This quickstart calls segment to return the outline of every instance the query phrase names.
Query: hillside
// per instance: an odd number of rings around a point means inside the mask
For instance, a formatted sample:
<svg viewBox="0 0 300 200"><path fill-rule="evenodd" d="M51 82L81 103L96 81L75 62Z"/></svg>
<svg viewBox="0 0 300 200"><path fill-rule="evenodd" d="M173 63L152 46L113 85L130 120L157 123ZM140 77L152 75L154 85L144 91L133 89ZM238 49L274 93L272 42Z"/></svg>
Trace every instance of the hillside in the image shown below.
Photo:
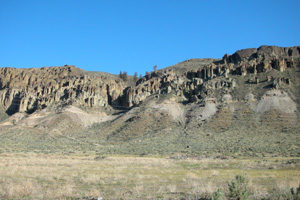
<svg viewBox="0 0 300 200"><path fill-rule="evenodd" d="M127 81L122 80L118 76L100 72L87 72L74 66L33 68L29 69L0 68L0 152L62 152L66 153L83 152L94 152L98 154L129 154L140 155L151 154L206 157L243 156L255 157L262 156L300 156L299 140L300 84L300 46L292 47L260 46L262 47L240 50L231 55L225 54L222 59L191 59L166 68L152 72L139 79L133 86L131 78Z"/></svg>

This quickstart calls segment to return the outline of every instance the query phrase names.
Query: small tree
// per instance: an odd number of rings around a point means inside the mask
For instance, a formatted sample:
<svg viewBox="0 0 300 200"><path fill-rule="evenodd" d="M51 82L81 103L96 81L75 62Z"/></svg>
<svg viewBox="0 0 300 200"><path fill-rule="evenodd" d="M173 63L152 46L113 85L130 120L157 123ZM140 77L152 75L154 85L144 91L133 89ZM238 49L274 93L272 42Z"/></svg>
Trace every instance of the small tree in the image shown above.
<svg viewBox="0 0 300 200"><path fill-rule="evenodd" d="M127 72L123 72L123 80L126 81L128 80L128 76Z"/></svg>
<svg viewBox="0 0 300 200"><path fill-rule="evenodd" d="M120 79L122 79L122 75L123 75L122 71L120 71L119 76Z"/></svg>
<svg viewBox="0 0 300 200"><path fill-rule="evenodd" d="M128 76L127 72L124 72L120 71L119 78L123 80L123 81L127 81L128 80Z"/></svg>
<svg viewBox="0 0 300 200"><path fill-rule="evenodd" d="M157 69L157 65L153 66L153 68L154 73Z"/></svg>
<svg viewBox="0 0 300 200"><path fill-rule="evenodd" d="M134 80L135 83L138 79L138 75L136 71L134 74L133 80Z"/></svg>

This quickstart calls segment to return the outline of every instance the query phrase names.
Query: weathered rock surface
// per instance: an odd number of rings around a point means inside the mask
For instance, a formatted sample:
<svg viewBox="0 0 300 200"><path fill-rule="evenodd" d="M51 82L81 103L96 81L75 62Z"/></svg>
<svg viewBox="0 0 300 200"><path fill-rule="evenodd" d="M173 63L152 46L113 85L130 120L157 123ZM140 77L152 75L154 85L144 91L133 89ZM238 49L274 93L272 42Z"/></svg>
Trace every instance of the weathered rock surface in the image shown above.
<svg viewBox="0 0 300 200"><path fill-rule="evenodd" d="M65 66L63 67L50 67L26 69L6 68L0 68L0 105L5 109L7 114L11 115L17 112L22 112L33 113L33 112L50 106L59 107L66 105L73 105L87 107L104 107L109 105L113 105L123 91L125 83L115 77L102 74L91 74L72 66Z"/></svg>
<svg viewBox="0 0 300 200"><path fill-rule="evenodd" d="M172 94L173 101L168 100L163 103L154 106L159 106L159 110L165 110L176 121L190 121L185 119L184 112L190 118L195 118L201 121L207 120L218 112L218 108L239 101L252 102L251 107L257 112L264 112L271 109L277 109L283 112L292 113L296 112L297 107L294 101L285 90L291 87L293 80L289 77L285 77L287 70L299 67L300 47L290 47L284 48L272 46L263 46L256 48L240 50L232 55L225 55L221 60L211 59L194 59L188 60L171 67L150 73L136 81L134 86L114 75L104 73L88 72L72 66L66 65L62 67L50 67L23 69L9 68L0 68L0 109L10 116L16 113L22 113L31 114L46 108L58 112L68 105L89 109L104 108L113 110L130 109L141 104L151 96L158 98ZM195 104L194 108L196 112L192 113L185 108L185 104ZM261 93L254 95L249 89L256 87ZM69 115L77 119L78 115ZM255 98L262 98L258 103ZM84 126L93 124L86 122ZM247 90L242 88L247 85ZM16 116L16 120L21 118Z"/></svg>
<svg viewBox="0 0 300 200"><path fill-rule="evenodd" d="M34 68L30 69L0 68L0 150L24 151L61 152L93 151L98 153L139 155L152 154L172 154L227 155L264 156L270 154L277 156L299 156L300 102L300 66L299 47L291 47L283 48L271 46L263 46L259 48L241 50L231 55L226 55L221 59L191 59L167 68L152 72L134 82L131 76L125 81L117 76L100 72L87 72L73 66Z"/></svg>

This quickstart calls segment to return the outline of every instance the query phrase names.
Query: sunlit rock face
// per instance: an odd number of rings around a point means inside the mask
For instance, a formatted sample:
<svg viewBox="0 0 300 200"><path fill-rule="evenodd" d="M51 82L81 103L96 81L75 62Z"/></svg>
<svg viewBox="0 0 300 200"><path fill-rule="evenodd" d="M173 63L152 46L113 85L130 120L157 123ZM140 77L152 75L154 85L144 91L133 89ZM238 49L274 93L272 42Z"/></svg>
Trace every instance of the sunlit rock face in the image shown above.
<svg viewBox="0 0 300 200"><path fill-rule="evenodd" d="M297 109L294 101L287 92L289 88L293 87L293 80L286 75L286 70L293 69L299 66L300 47L290 47L284 48L272 46L261 46L263 47L240 50L231 55L226 55L221 59L191 59L168 68L152 72L137 80L133 81L133 76L126 81L122 80L119 76L100 72L87 72L74 66L50 67L22 69L12 68L0 68L0 102L1 112L11 115L19 112L30 114L45 108L59 109L69 105L86 108L130 109L143 103L151 96L161 97L172 94L174 101L183 105L192 103L202 105L199 119L207 119L215 114L220 106L234 103L240 100L251 103L252 109L259 113L274 109L284 112L291 113ZM261 92L254 95L250 89L254 87Z"/></svg>
<svg viewBox="0 0 300 200"><path fill-rule="evenodd" d="M55 106L74 105L86 107L105 107L117 100L117 99L123 92L125 85L124 83L113 76L109 76L105 74L91 74L84 71L73 66L65 66L61 67L50 67L26 69L6 68L0 68L0 84L1 88L0 93L0 103L9 115L19 112L23 112L32 113L36 110L42 109L51 106Z"/></svg>

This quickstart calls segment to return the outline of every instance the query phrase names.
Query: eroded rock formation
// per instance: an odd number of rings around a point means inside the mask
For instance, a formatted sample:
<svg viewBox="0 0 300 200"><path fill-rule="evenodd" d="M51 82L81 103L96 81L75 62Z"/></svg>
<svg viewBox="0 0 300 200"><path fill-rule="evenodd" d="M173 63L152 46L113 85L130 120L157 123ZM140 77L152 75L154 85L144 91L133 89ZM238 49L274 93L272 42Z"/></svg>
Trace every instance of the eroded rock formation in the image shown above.
<svg viewBox="0 0 300 200"><path fill-rule="evenodd" d="M135 86L131 86L117 77L113 75L102 73L89 73L72 66L35 68L27 69L5 68L0 68L0 104L7 114L11 115L17 112L33 113L34 111L49 107L57 108L66 105L72 105L84 107L101 107L130 108L137 105L146 100L148 96L174 93L180 101L185 103L203 101L208 98L214 97L220 93L228 93L234 90L238 84L234 76L245 76L251 74L251 76L248 80L248 84L258 84L262 81L270 82L270 87L278 89L283 85L289 85L291 80L284 78L275 78L270 76L265 80L261 80L257 75L272 70L283 72L289 68L293 68L299 65L300 47L294 47L284 48L272 46L261 46L263 47L241 50L238 51L232 55L226 55L220 60L204 60L207 62L189 68L181 69L169 68L152 72L141 78L137 81ZM190 60L182 65L194 62L194 60Z"/></svg>
<svg viewBox="0 0 300 200"><path fill-rule="evenodd" d="M107 106L114 103L123 91L123 88L126 86L124 82L112 76L97 74L97 75L87 73L73 66L66 66L62 67L50 67L26 69L6 68L0 68L0 103L5 109L7 114L11 115L17 112L24 112L31 113L38 109L42 109L46 107L53 106L74 105L86 107L100 107Z"/></svg>

